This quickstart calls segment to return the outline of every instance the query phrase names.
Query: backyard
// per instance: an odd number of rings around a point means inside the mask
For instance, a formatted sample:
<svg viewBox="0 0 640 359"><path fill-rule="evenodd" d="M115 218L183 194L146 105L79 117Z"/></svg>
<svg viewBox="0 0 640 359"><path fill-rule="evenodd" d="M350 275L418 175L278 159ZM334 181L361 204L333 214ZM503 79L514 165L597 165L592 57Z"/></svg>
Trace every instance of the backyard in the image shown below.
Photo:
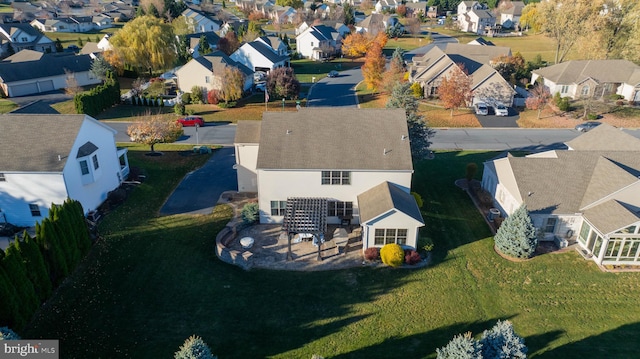
<svg viewBox="0 0 640 359"><path fill-rule="evenodd" d="M499 319L510 319L527 344L531 358L580 358L605 355L609 358L633 358L640 348L640 342L628 339L640 336L640 306L636 299L640 278L634 273L606 274L574 252L544 255L522 263L507 262L494 253L490 231L465 193L452 183L464 175L467 162L481 163L497 154L489 152L437 152L435 159L416 163L413 189L423 196L426 233L436 243L432 266L419 270L358 268L324 272L243 271L218 260L213 251L215 235L231 217L229 206L218 206L211 215L158 217L157 212L168 194L184 175L208 160L208 155L193 155L186 147L156 146L166 154L157 158L143 155L148 148L128 144L131 165L141 167L148 179L136 188L125 203L106 216L100 227L102 237L83 264L43 307L26 330L21 333L24 338L60 338L63 358L111 357L170 357L190 334L201 335L219 358L308 358L315 353L328 358L435 358L435 349L446 344L457 333L472 331L475 335L492 326Z"/></svg>

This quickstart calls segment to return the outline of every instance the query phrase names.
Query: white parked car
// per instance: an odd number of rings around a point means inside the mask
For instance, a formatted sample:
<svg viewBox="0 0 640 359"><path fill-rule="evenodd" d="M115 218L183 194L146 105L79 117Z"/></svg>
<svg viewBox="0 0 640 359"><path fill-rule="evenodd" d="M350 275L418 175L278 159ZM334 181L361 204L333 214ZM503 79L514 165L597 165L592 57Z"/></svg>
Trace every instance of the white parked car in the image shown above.
<svg viewBox="0 0 640 359"><path fill-rule="evenodd" d="M494 111L496 116L507 116L509 115L508 111L508 107L505 106L501 104L496 104L498 105L494 105Z"/></svg>
<svg viewBox="0 0 640 359"><path fill-rule="evenodd" d="M479 102L475 104L475 111L476 115L488 115L488 107L485 103Z"/></svg>

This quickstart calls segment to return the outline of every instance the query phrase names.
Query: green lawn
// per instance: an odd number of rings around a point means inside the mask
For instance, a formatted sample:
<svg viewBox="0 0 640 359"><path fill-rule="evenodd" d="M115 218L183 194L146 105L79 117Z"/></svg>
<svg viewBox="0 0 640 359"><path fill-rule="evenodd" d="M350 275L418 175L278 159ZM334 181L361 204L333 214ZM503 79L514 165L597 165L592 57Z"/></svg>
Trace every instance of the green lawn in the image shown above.
<svg viewBox="0 0 640 359"><path fill-rule="evenodd" d="M100 226L104 239L95 245L88 258L38 314L21 336L28 338L60 338L63 358L170 358L187 336L200 335L220 358L310 358L314 352L328 358L435 358L435 349L446 344L455 334L471 330L475 335L492 326L498 319L510 319L526 341L531 358L580 358L605 356L610 359L635 357L639 349L640 307L636 297L640 282L638 273L606 274L574 252L546 255L521 263L511 263L494 254L491 233L465 193L453 185L454 180L464 176L466 163L481 163L497 154L488 152L438 152L433 160L417 163L412 188L423 196L426 233L436 244L433 266L422 269L359 268L326 272L244 271L218 261L213 251L215 235L231 216L227 206L218 206L212 215L158 217L156 212L179 179L209 157L171 151L169 145L157 147L166 153L163 157L144 157L145 148L130 146L130 162L145 169L148 180L136 188L126 203L107 216Z"/></svg>
<svg viewBox="0 0 640 359"><path fill-rule="evenodd" d="M12 101L5 99L0 99L0 113L7 113L17 108L18 106L17 104Z"/></svg>
<svg viewBox="0 0 640 359"><path fill-rule="evenodd" d="M313 61L308 59L296 60L291 61L291 66L294 70L297 78L301 83L312 83L314 76L316 82L327 76L328 72L335 70L340 71L349 69L359 67L364 63L361 62L342 58L344 59L339 59L329 62L323 62Z"/></svg>
<svg viewBox="0 0 640 359"><path fill-rule="evenodd" d="M0 4L0 13L13 13L14 11L10 4Z"/></svg>
<svg viewBox="0 0 640 359"><path fill-rule="evenodd" d="M116 22L113 27L99 30L94 30L89 32L83 33L76 33L54 32L45 32L44 34L49 38L54 41L59 38L62 43L64 48L66 48L70 45L75 45L81 48L83 47L78 43L78 39L82 40L83 46L87 41L94 42L98 41L106 34L112 34L116 32L120 28L124 25Z"/></svg>

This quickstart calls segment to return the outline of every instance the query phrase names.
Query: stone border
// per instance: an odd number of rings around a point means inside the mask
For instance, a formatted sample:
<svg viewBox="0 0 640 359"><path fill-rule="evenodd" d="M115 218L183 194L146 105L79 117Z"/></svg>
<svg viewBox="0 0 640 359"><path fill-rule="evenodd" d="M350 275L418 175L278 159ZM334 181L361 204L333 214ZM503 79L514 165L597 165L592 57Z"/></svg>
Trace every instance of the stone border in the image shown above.
<svg viewBox="0 0 640 359"><path fill-rule="evenodd" d="M253 253L249 251L242 252L237 250L230 249L229 246L232 242L236 240L238 232L238 228L242 223L238 214L238 206L233 202L234 196L239 194L234 191L222 192L218 204L227 204L232 208L234 215L228 224L216 236L215 252L217 257L224 262L230 264L238 266L245 270L250 270L253 266ZM242 201L239 203L243 203L246 201Z"/></svg>

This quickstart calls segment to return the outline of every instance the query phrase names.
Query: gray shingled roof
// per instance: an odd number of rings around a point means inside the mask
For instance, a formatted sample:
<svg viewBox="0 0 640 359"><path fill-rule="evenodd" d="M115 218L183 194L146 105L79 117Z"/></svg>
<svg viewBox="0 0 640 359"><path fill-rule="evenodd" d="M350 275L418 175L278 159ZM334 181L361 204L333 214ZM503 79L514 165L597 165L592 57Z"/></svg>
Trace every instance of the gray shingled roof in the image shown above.
<svg viewBox="0 0 640 359"><path fill-rule="evenodd" d="M258 144L260 140L261 126L262 122L253 120L240 120L237 124L235 138L233 143L253 143Z"/></svg>
<svg viewBox="0 0 640 359"><path fill-rule="evenodd" d="M607 234L628 226L640 221L640 217L631 211L618 201L614 200L610 200L592 208L584 212L584 217L588 219L594 226L604 234Z"/></svg>
<svg viewBox="0 0 640 359"><path fill-rule="evenodd" d="M636 86L640 81L640 66L636 65L630 61L614 59L615 60L573 60L535 70L532 72L558 84L568 84L579 83L588 78L592 78L601 83L626 83Z"/></svg>
<svg viewBox="0 0 640 359"><path fill-rule="evenodd" d="M290 58L287 56L281 56L274 52L275 50L263 43L259 41L254 41L246 44L252 47L261 54L274 64L277 63L288 60Z"/></svg>
<svg viewBox="0 0 640 359"><path fill-rule="evenodd" d="M46 77L64 75L66 70L73 72L86 72L90 70L92 61L89 55L71 55L61 56L50 54L45 54L40 60L34 61L27 61L11 63L12 62L4 62L0 63L0 79L5 83Z"/></svg>
<svg viewBox="0 0 640 359"><path fill-rule="evenodd" d="M631 185L639 181L637 175L639 168L635 171L626 169L619 164L605 157L599 157L597 160L593 170L591 180L588 185L580 207L584 208L605 197L621 189Z"/></svg>
<svg viewBox="0 0 640 359"><path fill-rule="evenodd" d="M603 122L602 124L570 141L566 142L567 146L574 150L587 151L640 151L640 140L620 130Z"/></svg>
<svg viewBox="0 0 640 359"><path fill-rule="evenodd" d="M65 164L78 133L85 117L84 115L49 115L17 114L5 114L0 116L0 172L9 172L13 171L20 172L38 171L45 172L61 172ZM60 155L62 160L57 160Z"/></svg>
<svg viewBox="0 0 640 359"><path fill-rule="evenodd" d="M511 55L511 50L509 47L499 46L482 46L454 43L448 43L444 51L447 55L457 55L462 56L483 64L490 64L491 61L497 57Z"/></svg>
<svg viewBox="0 0 640 359"><path fill-rule="evenodd" d="M20 107L10 112L12 114L60 114L59 112L46 103L41 100L37 100L32 102L31 102Z"/></svg>
<svg viewBox="0 0 640 359"><path fill-rule="evenodd" d="M24 49L4 59L3 62L10 62L12 63L28 61L37 61L41 59L45 54L42 52Z"/></svg>
<svg viewBox="0 0 640 359"><path fill-rule="evenodd" d="M360 222L364 223L390 211L395 209L423 224L424 222L421 214L414 197L409 193L405 192L396 185L386 181L358 195L358 205L360 213Z"/></svg>
<svg viewBox="0 0 640 359"><path fill-rule="evenodd" d="M313 108L303 108L295 112L264 112L261 128L260 145L257 162L257 169L319 169L409 171L413 170L405 113L404 109Z"/></svg>
<svg viewBox="0 0 640 359"><path fill-rule="evenodd" d="M213 71L221 67L228 66L232 66L238 68L244 74L248 76L254 73L244 65L240 63L235 61L221 51L218 50L206 55L194 59L192 60L196 61L206 68Z"/></svg>

